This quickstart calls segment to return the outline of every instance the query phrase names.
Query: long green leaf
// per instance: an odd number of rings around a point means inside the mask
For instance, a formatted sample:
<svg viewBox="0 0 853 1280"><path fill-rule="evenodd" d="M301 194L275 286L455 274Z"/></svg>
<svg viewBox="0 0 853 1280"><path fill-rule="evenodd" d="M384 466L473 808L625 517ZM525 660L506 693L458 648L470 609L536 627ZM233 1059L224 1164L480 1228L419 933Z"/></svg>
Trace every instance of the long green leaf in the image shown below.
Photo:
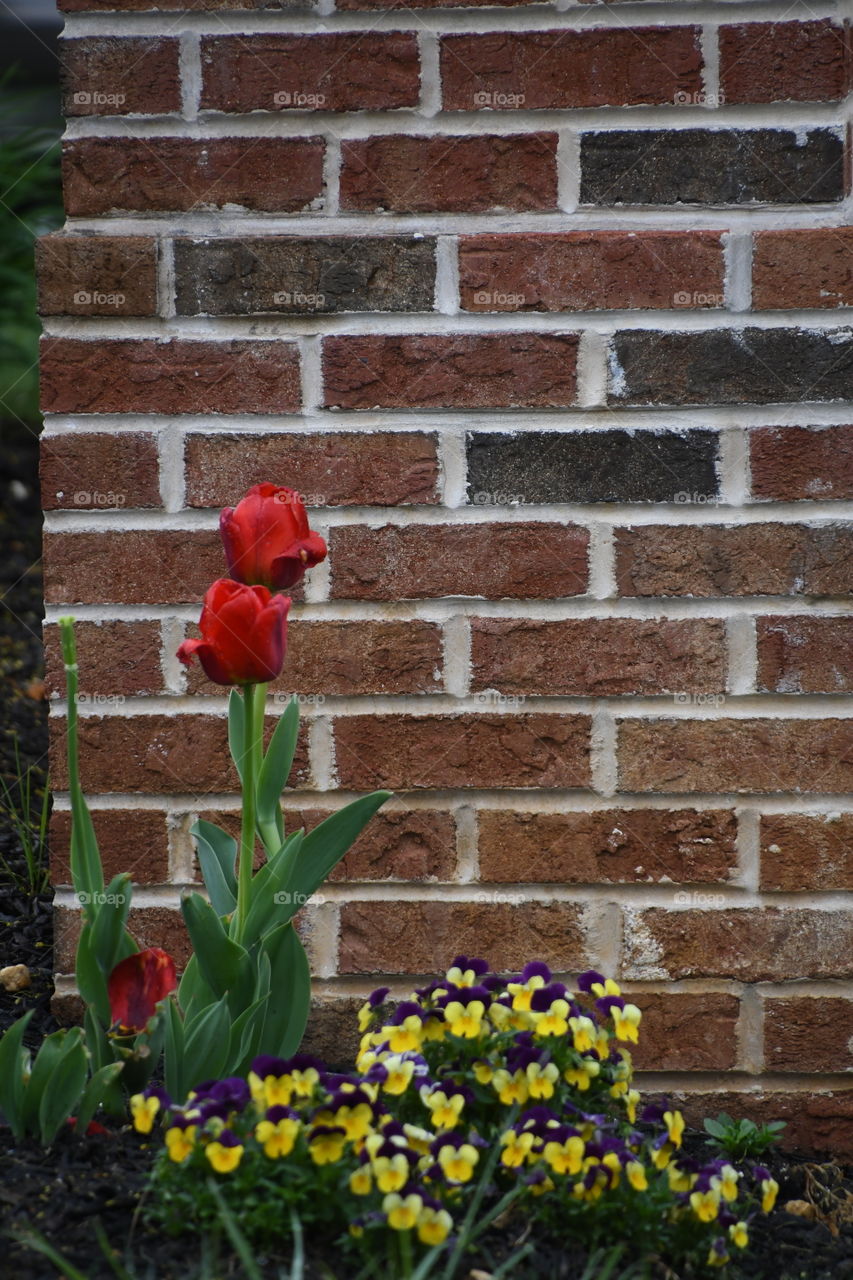
<svg viewBox="0 0 853 1280"><path fill-rule="evenodd" d="M269 959L271 972L269 1000L267 1004L263 1035L264 1051L283 1057L289 1057L297 1051L304 1034L310 1008L311 990L310 967L304 947L292 924L280 925L265 937L262 944L263 950Z"/></svg>
<svg viewBox="0 0 853 1280"><path fill-rule="evenodd" d="M217 1204L219 1214L233 1248L240 1259L248 1280L263 1280L261 1272L248 1241L241 1231L233 1214L219 1188L211 1177L206 1184Z"/></svg>
<svg viewBox="0 0 853 1280"><path fill-rule="evenodd" d="M85 896L84 912L88 921L94 918L94 897L104 889L103 869L91 817L82 790L79 772L79 745L77 703L78 671L73 617L62 617L59 621L68 702L66 744L72 815L70 850L72 882L76 891Z"/></svg>
<svg viewBox="0 0 853 1280"><path fill-rule="evenodd" d="M81 1028L73 1028L63 1046L63 1053L55 1066L43 1091L39 1102L38 1119L41 1142L45 1147L52 1143L60 1128L77 1108L85 1086L88 1072L88 1059L83 1042L83 1034Z"/></svg>
<svg viewBox="0 0 853 1280"><path fill-rule="evenodd" d="M41 1100L53 1071L66 1052L66 1042L73 1032L63 1028L44 1038L34 1061L31 1074L24 1093L22 1108L25 1126L29 1132L36 1132ZM82 1038L82 1029L74 1028L77 1035L73 1038Z"/></svg>
<svg viewBox="0 0 853 1280"><path fill-rule="evenodd" d="M227 1002L223 1000L201 1012L191 1025L185 1024L184 1065L185 1086L190 1089L204 1080L217 1077L224 1069L228 1061L231 1020Z"/></svg>
<svg viewBox="0 0 853 1280"><path fill-rule="evenodd" d="M184 1025L176 1001L170 998L165 1012L166 1020L166 1030L164 1046L164 1074L166 1090L173 1099L183 1099L187 1091L184 1085Z"/></svg>
<svg viewBox="0 0 853 1280"><path fill-rule="evenodd" d="M191 827L191 833L196 839L198 857L205 885L217 915L229 915L236 907L237 891L235 868L237 852L237 841L216 825L200 819Z"/></svg>
<svg viewBox="0 0 853 1280"><path fill-rule="evenodd" d="M370 819L392 794L387 791L378 791L358 799L332 814L309 833L302 843L298 856L295 860L292 877L282 889L301 896L303 902L314 893L349 849Z"/></svg>
<svg viewBox="0 0 853 1280"><path fill-rule="evenodd" d="M96 904L94 919L92 924L90 944L92 953L102 973L108 978L112 970L119 961L126 930L126 925L132 897L131 877L129 873L120 873L114 877L105 891L103 899Z"/></svg>
<svg viewBox="0 0 853 1280"><path fill-rule="evenodd" d="M229 750L241 781L243 777L243 753L245 712L242 696L237 689L232 689L229 697L228 712L228 734Z"/></svg>
<svg viewBox="0 0 853 1280"><path fill-rule="evenodd" d="M270 862L264 865L253 879L251 904L246 920L244 935L249 945L261 937L268 928L278 923L287 922L305 902L283 888L291 879L304 839L304 832L300 831L293 834Z"/></svg>
<svg viewBox="0 0 853 1280"><path fill-rule="evenodd" d="M213 907L196 892L181 900L181 910L190 936L201 973L216 997L221 997L228 989L236 984L248 959L247 951L238 943L229 937Z"/></svg>
<svg viewBox="0 0 853 1280"><path fill-rule="evenodd" d="M25 1088L24 1079L24 1066L28 1055L23 1046L23 1037L35 1010L30 1010L8 1028L0 1040L0 1108L16 1140L20 1141L25 1131L22 1109Z"/></svg>
<svg viewBox="0 0 853 1280"><path fill-rule="evenodd" d="M299 705L293 697L279 719L262 763L257 788L257 814L259 826L275 826L276 815L280 809L280 798L291 770L297 744L299 728Z"/></svg>
<svg viewBox="0 0 853 1280"><path fill-rule="evenodd" d="M98 1018L103 1026L110 1026L111 1016L106 977L97 960L92 943L92 924L84 921L77 946L75 968L78 990L85 1003L95 1010Z"/></svg>
<svg viewBox="0 0 853 1280"><path fill-rule="evenodd" d="M192 954L187 963L178 988L178 1001L185 1015L193 1003L200 1008L214 1002L216 995L202 976L199 964L196 955Z"/></svg>

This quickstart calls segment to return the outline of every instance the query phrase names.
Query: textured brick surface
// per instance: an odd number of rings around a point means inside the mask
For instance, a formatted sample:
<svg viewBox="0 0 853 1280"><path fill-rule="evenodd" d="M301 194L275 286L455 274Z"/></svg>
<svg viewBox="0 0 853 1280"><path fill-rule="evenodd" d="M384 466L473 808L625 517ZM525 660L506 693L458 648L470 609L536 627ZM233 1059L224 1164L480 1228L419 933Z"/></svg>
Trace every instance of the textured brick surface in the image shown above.
<svg viewBox="0 0 853 1280"><path fill-rule="evenodd" d="M45 598L50 603L107 603L118 601L129 604L160 603L200 603L210 583L225 574L221 541L216 531L135 531L77 532L50 533L45 535Z"/></svg>
<svg viewBox="0 0 853 1280"><path fill-rule="evenodd" d="M256 137L197 140L154 136L142 138L83 138L67 142L63 154L63 186L66 211L69 215L88 216L104 214L113 210L182 211L237 205L261 212L290 212L309 208L321 196L324 143L318 138L297 139Z"/></svg>
<svg viewBox="0 0 853 1280"><path fill-rule="evenodd" d="M164 11L201 12L225 10L238 10L306 11L315 7L310 0L57 0L57 7L65 12L94 11L98 12L109 11L131 12L144 11Z"/></svg>
<svg viewBox="0 0 853 1280"><path fill-rule="evenodd" d="M229 413L291 413L299 410L301 401L298 348L294 342L242 340L204 341L169 339L88 340L46 337L42 341L41 378L43 411L61 413Z"/></svg>
<svg viewBox="0 0 853 1280"><path fill-rule="evenodd" d="M649 882L700 883L728 880L736 868L736 819L731 811L605 809L600 811L547 813L481 809L478 815L480 875L483 882L518 883L590 883Z"/></svg>
<svg viewBox="0 0 853 1280"><path fill-rule="evenodd" d="M144 432L65 434L41 438L40 475L42 503L45 509L65 508L75 510L89 509L161 507L157 440L155 434Z"/></svg>
<svg viewBox="0 0 853 1280"><path fill-rule="evenodd" d="M767 617L757 619L758 667L758 688L772 692L787 693L841 693L849 691L853 685L853 616L841 617Z"/></svg>
<svg viewBox="0 0 853 1280"><path fill-rule="evenodd" d="M349 336L325 338L323 342L324 405L346 409L395 408L460 408L561 407L574 403L576 386L577 334L504 334L444 336Z"/></svg>
<svg viewBox="0 0 853 1280"><path fill-rule="evenodd" d="M853 1070L853 1048L850 1031L853 1020L853 1004L849 999L825 997L815 998L806 996L789 999L772 998L764 1000L764 1038L765 1068L770 1071L809 1072L841 1072Z"/></svg>
<svg viewBox="0 0 853 1280"><path fill-rule="evenodd" d="M849 562L851 551L851 529L844 525L753 524L740 526L675 526L653 525L616 530L616 574L620 593L627 596L686 595L709 597L764 595L821 595L848 594L851 588Z"/></svg>
<svg viewBox="0 0 853 1280"><path fill-rule="evenodd" d="M718 491L716 463L719 443L716 433L699 429L681 433L598 430L587 432L527 431L514 433L475 432L467 436L468 501L476 505L498 505L557 502L644 502L695 501L715 497Z"/></svg>
<svg viewBox="0 0 853 1280"><path fill-rule="evenodd" d="M175 245L178 314L243 315L271 312L303 314L363 311L432 311L435 283L435 240L427 238L395 237L358 238L336 237L278 237L202 240L178 239Z"/></svg>
<svg viewBox="0 0 853 1280"><path fill-rule="evenodd" d="M850 62L848 42L844 26L826 20L772 23L753 22L721 27L719 33L720 59L720 91L727 103L750 103L788 100L805 101L825 101L843 98L849 87Z"/></svg>
<svg viewBox="0 0 853 1280"><path fill-rule="evenodd" d="M565 31L508 32L446 36L441 41L441 74L445 109L467 111L482 107L494 109L539 109L673 103L675 93L693 93L702 88L699 28L683 26Z"/></svg>
<svg viewBox="0 0 853 1280"><path fill-rule="evenodd" d="M629 694L651 695L669 692L712 693L726 689L726 646L724 622L717 620L680 621L619 619L590 619L549 622L487 618L472 621L472 690L495 689L505 694L604 696Z"/></svg>
<svg viewBox="0 0 853 1280"><path fill-rule="evenodd" d="M157 255L155 239L143 236L120 237L77 235L73 237L54 232L36 240L36 265L39 291L38 306L42 315L150 316L155 314L157 303Z"/></svg>
<svg viewBox="0 0 853 1280"><path fill-rule="evenodd" d="M523 211L555 209L557 204L557 135L548 132L517 135L441 136L433 138L379 136L342 142L341 207L346 210L407 212L481 212L505 210Z"/></svg>
<svg viewBox="0 0 853 1280"><path fill-rule="evenodd" d="M110 810L94 810L92 816L107 883L118 873L131 872L135 884L164 884L169 878L168 838L165 812L150 809ZM50 822L50 859L51 877L54 884L71 884L70 857L71 815L69 811L54 808Z"/></svg>
<svg viewBox="0 0 853 1280"><path fill-rule="evenodd" d="M748 328L736 331L684 332L621 331L613 339L614 367L622 371L618 377L612 376L608 397L609 404L626 404L782 403L792 401L829 401L849 399L853 393L853 329L839 329L828 333L809 330Z"/></svg>
<svg viewBox="0 0 853 1280"><path fill-rule="evenodd" d="M96 36L60 41L60 69L63 86L63 111L69 116L144 114L163 114L180 112L181 94L179 75L179 41L175 38Z"/></svg>
<svg viewBox="0 0 853 1280"><path fill-rule="evenodd" d="M853 306L853 273L849 267L853 249L853 228L841 227L816 230L762 231L754 236L752 305L755 309L804 308L833 308Z"/></svg>
<svg viewBox="0 0 853 1280"><path fill-rule="evenodd" d="M822 501L853 498L853 425L842 425L828 428L778 427L757 428L750 433L750 465L753 495L760 499L774 499L784 501L802 499Z"/></svg>
<svg viewBox="0 0 853 1280"><path fill-rule="evenodd" d="M383 809L376 815L331 876L332 881L393 880L416 881L450 881L456 877L456 825L452 814L436 809L396 812Z"/></svg>
<svg viewBox="0 0 853 1280"><path fill-rule="evenodd" d="M634 1065L637 1070L691 1070L695 1071L730 1070L736 1065L739 1002L735 996L718 993L659 993L638 992L630 994L631 1001L639 1006L643 1013L639 1044L631 1049Z"/></svg>
<svg viewBox="0 0 853 1280"><path fill-rule="evenodd" d="M419 58L415 33L372 33L368 31L336 34L207 36L201 39L202 86L201 109L234 112L300 110L357 111L415 107L419 96Z"/></svg>
<svg viewBox="0 0 853 1280"><path fill-rule="evenodd" d="M155 621L113 621L103 622L77 621L75 628L78 659L78 675L81 700L97 707L101 699L161 693L165 684L160 659L160 624ZM49 693L64 696L65 684L59 629L55 624L46 624L44 631L45 655L45 681Z"/></svg>
<svg viewBox="0 0 853 1280"><path fill-rule="evenodd" d="M702 977L727 978L750 982L844 977L853 974L853 920L848 912L801 909L788 910L753 908L709 911L654 908L637 911L625 933L624 975L628 978L664 977L677 978Z"/></svg>
<svg viewBox="0 0 853 1280"><path fill-rule="evenodd" d="M579 908L572 904L526 904L519 906L448 902L354 902L345 905L342 911L339 968L342 973L389 973L434 974L438 957L466 954L484 956L496 970L518 970L532 955L559 970L577 969L586 963Z"/></svg>
<svg viewBox="0 0 853 1280"><path fill-rule="evenodd" d="M843 196L843 143L837 132L829 129L793 130L789 129L707 130L698 128L681 130L618 130L583 134L581 141L581 203L587 205L652 204L694 204L813 203L838 200Z"/></svg>
<svg viewBox="0 0 853 1280"><path fill-rule="evenodd" d="M853 890L853 812L836 812L822 815L798 814L765 814L760 818L761 889L790 892L821 890Z"/></svg>
<svg viewBox="0 0 853 1280"><path fill-rule="evenodd" d="M128 919L128 928L141 949L150 946L161 947L171 955L179 972L184 968L191 952L189 939L179 908L147 906L143 907L131 906ZM54 962L57 973L73 973L75 956L81 921L80 912L60 907L54 909Z"/></svg>
<svg viewBox="0 0 853 1280"><path fill-rule="evenodd" d="M450 596L484 596L494 598L545 598L583 594L587 585L587 533L575 525L533 523L409 526L374 529L358 526L334 529L331 537L332 597L377 600Z"/></svg>
<svg viewBox="0 0 853 1280"><path fill-rule="evenodd" d="M680 306L719 307L723 304L724 274L722 239L718 232L638 232L605 231L544 235L486 235L463 237L459 249L460 286L463 309L478 312L669 308Z"/></svg>
<svg viewBox="0 0 853 1280"><path fill-rule="evenodd" d="M287 653L281 676L270 685L273 690L325 696L441 692L443 688L443 660L441 630L436 624L424 622L359 621L311 622L293 619L288 631ZM221 694L221 688L206 679L200 667L194 664L188 675L189 688L210 694Z"/></svg>
<svg viewBox="0 0 853 1280"><path fill-rule="evenodd" d="M187 504L192 507L219 507L231 504L235 495L272 477L280 477L302 494L307 506L433 504L438 501L437 487L439 475L436 436L429 433L388 432L303 434L266 432L262 435L192 433L187 436L185 451Z"/></svg>
<svg viewBox="0 0 853 1280"><path fill-rule="evenodd" d="M853 788L853 729L845 719L803 720L778 720L768 719L679 720L623 721L618 728L619 790L631 792L708 792L762 793L789 792L841 793Z"/></svg>
<svg viewBox="0 0 853 1280"><path fill-rule="evenodd" d="M717 1115L721 1110L732 1116L752 1118L757 1124L782 1119L787 1125L781 1136L781 1148L801 1155L814 1153L835 1158L853 1156L853 1094L848 1088L836 1091L824 1087L818 1078L813 1090L789 1092L762 1090L715 1092L677 1093L670 1095L683 1112L688 1123L701 1131L704 1117Z"/></svg>
<svg viewBox="0 0 853 1280"><path fill-rule="evenodd" d="M517 715L402 716L355 716L338 718L333 722L338 776L342 787L363 790L381 787L399 788L492 787L581 787L589 785L589 716L532 714Z"/></svg>

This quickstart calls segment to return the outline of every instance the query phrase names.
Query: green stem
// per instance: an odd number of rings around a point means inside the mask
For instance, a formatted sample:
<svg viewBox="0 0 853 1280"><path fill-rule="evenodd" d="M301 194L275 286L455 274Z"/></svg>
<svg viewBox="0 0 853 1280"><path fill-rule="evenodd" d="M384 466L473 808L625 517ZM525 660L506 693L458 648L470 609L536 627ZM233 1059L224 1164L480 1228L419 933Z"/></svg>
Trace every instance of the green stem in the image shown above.
<svg viewBox="0 0 853 1280"><path fill-rule="evenodd" d="M399 1233L401 1251L402 1276L407 1280L411 1277L413 1261L411 1233L408 1229Z"/></svg>
<svg viewBox="0 0 853 1280"><path fill-rule="evenodd" d="M255 759L255 777L259 779L261 766L263 759L263 720L268 687L268 683L259 683L254 688L255 712L260 728L256 736L255 743L256 752ZM265 824L259 821L258 826L258 833L268 858L272 856L277 851L281 844L275 822Z"/></svg>
<svg viewBox="0 0 853 1280"><path fill-rule="evenodd" d="M258 753L262 746L263 717L256 714L255 692L256 686L249 684L244 687L244 734L242 756L243 771L242 784L242 817L240 845L238 863L237 922L237 941L241 941L249 909L253 871L256 819L256 794Z"/></svg>

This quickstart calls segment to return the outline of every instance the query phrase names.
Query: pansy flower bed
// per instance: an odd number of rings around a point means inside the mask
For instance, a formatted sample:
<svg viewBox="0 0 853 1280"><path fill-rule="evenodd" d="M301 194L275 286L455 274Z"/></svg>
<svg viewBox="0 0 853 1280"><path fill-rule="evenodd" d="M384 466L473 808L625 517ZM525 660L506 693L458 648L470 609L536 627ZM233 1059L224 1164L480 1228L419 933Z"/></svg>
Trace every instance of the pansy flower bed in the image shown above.
<svg viewBox="0 0 853 1280"><path fill-rule="evenodd" d="M147 1214L169 1233L204 1232L219 1220L224 1202L253 1246L280 1251L296 1229L336 1237L342 1253L367 1261L383 1258L394 1277L452 1273L495 1220L515 1214L541 1238L558 1236L590 1251L625 1241L633 1260L660 1258L698 1273L720 1268L749 1245L750 1221L773 1208L778 1186L765 1167L689 1157L682 1149L683 1117L663 1104L643 1107L632 1083L631 1045L638 1040L640 1015L614 982L591 970L579 976L573 992L536 961L510 976L493 973L484 961L459 956L445 975L395 1005L384 988L375 991L360 1012L361 1045L352 1074L331 1073L315 1058L258 1056L247 1076L208 1081L178 1100L154 1085L131 1099L135 1128L146 1135L158 1125L164 1141L155 1166ZM535 1245L520 1248L516 1266Z"/></svg>

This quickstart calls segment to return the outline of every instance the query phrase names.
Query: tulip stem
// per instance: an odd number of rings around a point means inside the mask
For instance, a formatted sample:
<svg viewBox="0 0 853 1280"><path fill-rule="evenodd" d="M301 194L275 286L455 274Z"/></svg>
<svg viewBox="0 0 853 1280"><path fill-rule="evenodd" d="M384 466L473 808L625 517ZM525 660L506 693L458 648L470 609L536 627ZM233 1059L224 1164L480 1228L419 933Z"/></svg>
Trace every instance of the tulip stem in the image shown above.
<svg viewBox="0 0 853 1280"><path fill-rule="evenodd" d="M244 732L242 756L242 816L238 871L237 912L237 941L242 940L245 925L249 910L253 872L256 819L257 760L263 729L263 715L256 715L255 685L247 684L244 688Z"/></svg>

